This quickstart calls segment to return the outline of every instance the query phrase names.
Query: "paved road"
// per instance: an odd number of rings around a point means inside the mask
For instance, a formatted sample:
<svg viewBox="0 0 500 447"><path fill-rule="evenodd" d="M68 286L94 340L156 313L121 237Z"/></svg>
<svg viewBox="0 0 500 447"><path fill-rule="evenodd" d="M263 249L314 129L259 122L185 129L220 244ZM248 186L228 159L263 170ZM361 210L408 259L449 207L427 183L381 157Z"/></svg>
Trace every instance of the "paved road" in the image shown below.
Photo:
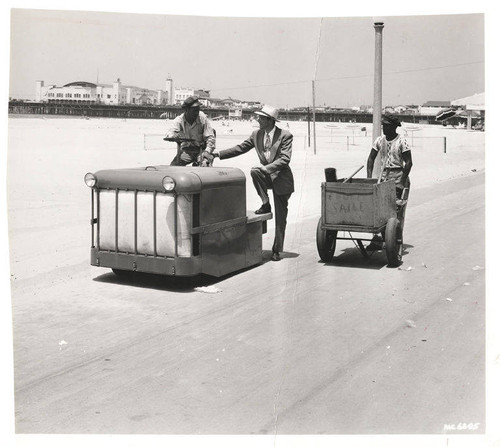
<svg viewBox="0 0 500 447"><path fill-rule="evenodd" d="M382 252L365 260L348 240L338 243L335 261L328 265L318 261L315 245L315 230L318 216L306 215L290 223L287 236L289 251L280 263L269 262L269 251L263 265L217 280L206 278L191 280L160 279L143 275L131 280L119 279L107 270L88 266L88 259L34 275L26 275L13 281L16 421L17 433L264 434L295 434L458 433L444 424L477 424L469 433L485 432L484 359L485 318L484 243L484 174L479 174L412 191L406 222L404 264L398 269L388 269ZM33 240L31 253L43 253L47 243L34 229L22 236ZM223 291L214 295L195 291L193 287L212 285Z"/></svg>

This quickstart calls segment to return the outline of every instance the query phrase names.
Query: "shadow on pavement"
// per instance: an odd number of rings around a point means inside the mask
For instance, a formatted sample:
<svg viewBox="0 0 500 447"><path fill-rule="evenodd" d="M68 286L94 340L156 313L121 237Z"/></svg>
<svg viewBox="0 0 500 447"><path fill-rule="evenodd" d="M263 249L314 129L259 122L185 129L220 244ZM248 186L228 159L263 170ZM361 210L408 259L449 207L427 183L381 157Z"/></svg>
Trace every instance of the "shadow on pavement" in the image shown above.
<svg viewBox="0 0 500 447"><path fill-rule="evenodd" d="M193 277L176 277L137 272L132 272L124 271L120 273L111 272L100 275L94 278L94 281L105 283L125 285L134 287L168 291L173 291L181 293L187 293L196 292L193 288L200 287L207 287L216 284L220 278L216 278L204 275L200 275Z"/></svg>
<svg viewBox="0 0 500 447"><path fill-rule="evenodd" d="M97 282L125 285L134 287L145 288L183 293L188 293L199 292L194 288L214 286L227 279L259 267L271 261L272 251L264 250L261 263L231 273L220 277L214 277L202 274L191 277L186 277L163 275L147 273L127 271L107 272L92 279ZM280 254L283 260L299 257L298 253L284 252Z"/></svg>
<svg viewBox="0 0 500 447"><path fill-rule="evenodd" d="M351 248L346 248L341 251L341 253L334 257L331 262L324 263L325 266L335 266L353 268L379 270L385 267L391 268L387 266L387 258L384 250L369 252L367 257L363 256L359 249L355 247ZM404 255L409 253L408 248L413 248L413 246L408 244L403 244L403 264L404 262ZM323 261L317 261L320 263Z"/></svg>
<svg viewBox="0 0 500 447"><path fill-rule="evenodd" d="M281 252L280 255L282 259L287 259L296 258L301 255L300 254L292 252ZM267 262L271 261L272 253L274 253L270 250L263 250L263 263L267 263Z"/></svg>

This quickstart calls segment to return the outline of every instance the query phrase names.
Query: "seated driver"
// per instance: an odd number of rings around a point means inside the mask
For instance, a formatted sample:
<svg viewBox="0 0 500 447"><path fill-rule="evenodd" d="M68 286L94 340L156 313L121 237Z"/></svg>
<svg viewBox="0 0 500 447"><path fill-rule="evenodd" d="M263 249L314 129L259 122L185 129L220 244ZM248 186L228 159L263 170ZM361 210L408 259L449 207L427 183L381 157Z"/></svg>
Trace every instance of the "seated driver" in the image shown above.
<svg viewBox="0 0 500 447"><path fill-rule="evenodd" d="M211 154L215 149L215 132L206 114L200 111L201 104L197 96L190 96L182 104L183 113L174 119L171 127L168 131L166 137L169 138L182 138L194 140L181 142L178 155L171 161L170 165L175 166L185 166L192 163L199 163L202 151L206 151Z"/></svg>

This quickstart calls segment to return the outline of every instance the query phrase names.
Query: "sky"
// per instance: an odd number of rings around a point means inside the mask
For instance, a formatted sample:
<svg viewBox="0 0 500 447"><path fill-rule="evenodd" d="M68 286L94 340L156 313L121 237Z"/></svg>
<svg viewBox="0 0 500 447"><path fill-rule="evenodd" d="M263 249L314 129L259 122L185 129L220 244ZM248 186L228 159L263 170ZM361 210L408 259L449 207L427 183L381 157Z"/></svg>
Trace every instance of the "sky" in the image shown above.
<svg viewBox="0 0 500 447"><path fill-rule="evenodd" d="M315 10L313 15L291 16L287 8L278 9L273 16L238 17L230 11L215 16L204 13L205 9L183 15L151 12L143 14L110 7L108 11L37 10L23 7L12 9L10 19L10 70L9 97L34 100L36 79L59 86L74 81L89 81L109 84L119 78L123 84L153 89L165 89L165 80L170 73L176 87L189 87L210 90L211 97L258 101L282 108L312 106L314 80L316 106L347 107L373 104L375 39L373 11L360 16L360 10L352 15L335 16L332 10ZM485 91L485 58L484 15L471 9L466 12L435 13L430 8L428 13L398 15L394 13L376 16L385 23L383 34L383 106L419 104L432 100L449 101Z"/></svg>

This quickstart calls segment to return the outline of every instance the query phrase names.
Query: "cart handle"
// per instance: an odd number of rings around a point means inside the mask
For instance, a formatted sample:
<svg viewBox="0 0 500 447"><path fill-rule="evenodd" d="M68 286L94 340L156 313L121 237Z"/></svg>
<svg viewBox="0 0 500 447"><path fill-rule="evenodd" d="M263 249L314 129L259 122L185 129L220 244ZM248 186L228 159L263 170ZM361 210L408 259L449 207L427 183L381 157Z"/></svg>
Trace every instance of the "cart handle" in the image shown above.
<svg viewBox="0 0 500 447"><path fill-rule="evenodd" d="M349 181L362 169L363 169L364 165L363 165L357 169L354 173L343 181L343 183L345 183Z"/></svg>

